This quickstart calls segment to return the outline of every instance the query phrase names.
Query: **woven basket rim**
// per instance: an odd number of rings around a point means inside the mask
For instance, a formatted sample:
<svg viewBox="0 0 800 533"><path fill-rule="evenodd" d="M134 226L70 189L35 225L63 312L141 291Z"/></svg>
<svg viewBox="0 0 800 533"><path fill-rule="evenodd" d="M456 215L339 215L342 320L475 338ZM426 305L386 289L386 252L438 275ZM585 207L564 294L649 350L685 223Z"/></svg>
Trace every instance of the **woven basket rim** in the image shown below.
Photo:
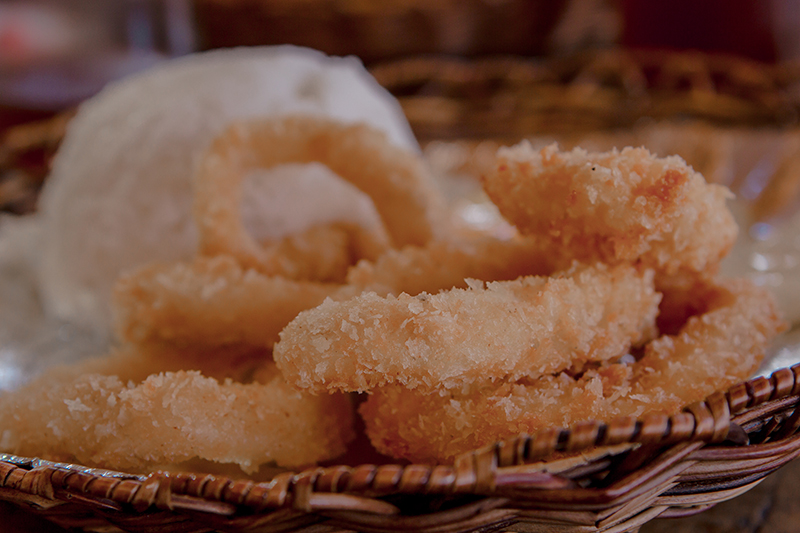
<svg viewBox="0 0 800 533"><path fill-rule="evenodd" d="M398 464L316 467L296 472L284 472L265 482L198 473L156 471L142 475L4 454L0 455L0 499L48 508L58 501L81 498L96 510L132 516L153 512L196 513L228 521L236 516L288 512L295 516L311 515L379 531L388 519L415 527L425 524L424 516L439 524L473 515L492 517L511 501L523 499L532 509L527 519L549 520L572 513L590 513L598 527L610 525L603 516L610 513L629 525L665 513L672 517L697 512L748 490L770 473L800 454L800 408L800 364L734 385L725 392L717 392L671 416L655 414L639 418L625 417L607 423L584 421L567 428L552 428L506 440L460 455L449 465ZM405 495L432 498L474 497L479 499L446 511L413 517L401 516L401 510L391 498ZM582 486L572 481L623 457L611 470L615 479L601 487ZM778 413L783 413L784 424L773 425L770 442L749 444L746 437L762 431ZM633 509L639 501L657 497L671 505L651 505L621 519L621 509ZM749 465L744 470L708 467L729 464ZM705 469L691 468L701 461ZM674 481L683 475L683 484ZM702 494L702 504L695 501Z"/></svg>

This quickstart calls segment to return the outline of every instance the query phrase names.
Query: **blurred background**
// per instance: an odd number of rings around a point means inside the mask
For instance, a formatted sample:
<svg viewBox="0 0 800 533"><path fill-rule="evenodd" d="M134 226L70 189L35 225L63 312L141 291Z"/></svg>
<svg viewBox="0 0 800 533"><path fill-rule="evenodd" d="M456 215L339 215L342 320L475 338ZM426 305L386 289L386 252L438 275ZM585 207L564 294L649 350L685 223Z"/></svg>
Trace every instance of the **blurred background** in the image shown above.
<svg viewBox="0 0 800 533"><path fill-rule="evenodd" d="M332 55L358 55L382 85L396 95L422 144L434 139L497 138L512 142L528 135L629 128L646 121L698 119L711 124L790 127L798 122L800 103L800 0L675 0L668 2L629 0L0 0L0 212L29 212L72 109L111 81L174 57L212 48L289 43L318 49ZM28 123L38 124L30 128L11 128ZM36 122L56 116L47 125Z"/></svg>
<svg viewBox="0 0 800 533"><path fill-rule="evenodd" d="M162 59L212 48L245 45L290 43L312 47L336 55L358 55L369 67L404 58L435 55L462 58L509 56L555 58L588 51L615 49L656 50L692 50L735 56L765 63L793 61L800 53L800 0L678 0L666 2L623 0L114 0L1 0L0 5L0 129L66 109L98 91L108 81L147 67Z"/></svg>

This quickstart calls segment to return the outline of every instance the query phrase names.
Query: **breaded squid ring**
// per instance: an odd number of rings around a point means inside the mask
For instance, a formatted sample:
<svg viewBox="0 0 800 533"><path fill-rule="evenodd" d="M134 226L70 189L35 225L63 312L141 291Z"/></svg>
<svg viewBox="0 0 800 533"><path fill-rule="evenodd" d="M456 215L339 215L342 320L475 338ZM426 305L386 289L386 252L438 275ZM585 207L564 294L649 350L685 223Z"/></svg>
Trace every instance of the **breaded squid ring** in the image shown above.
<svg viewBox="0 0 800 533"><path fill-rule="evenodd" d="M672 275L682 271L712 275L736 239L737 227L725 203L732 195L724 186L709 184L679 157L656 158L643 148L624 148L621 152L589 153L579 148L561 153L554 144L536 152L527 142L514 147L499 149L495 170L483 177L484 189L503 215L523 233L545 237L552 241L547 253L554 257L561 256L566 265L572 261L616 263L622 261L639 261L663 273Z"/></svg>
<svg viewBox="0 0 800 533"><path fill-rule="evenodd" d="M254 270L244 270L234 258L223 255L209 258L197 258L191 263L176 263L169 265L149 265L119 279L114 292L114 303L116 331L121 340L134 343L168 343L180 346L217 346L238 344L269 348L277 341L279 332L301 311L314 307L336 292L341 290L341 286L337 284L290 280L279 276L266 276Z"/></svg>
<svg viewBox="0 0 800 533"><path fill-rule="evenodd" d="M377 389L360 408L371 442L381 453L418 462L447 462L457 455L500 440L550 427L566 427L578 421L591 419L606 421L622 416L638 417L651 412L673 413L685 406L747 378L758 366L769 343L783 327L772 296L744 279L695 285L691 289L696 299L708 307L687 320L675 336L663 336L647 344L642 358L635 362L608 363L587 369L578 377L563 373L499 383L477 383L463 390L426 393L396 385Z"/></svg>
<svg viewBox="0 0 800 533"><path fill-rule="evenodd" d="M295 116L276 119L238 123L231 126L211 144L196 174L194 216L200 234L199 251L204 256L231 255L247 267L259 269L270 275L270 261L261 247L245 230L239 212L242 179L246 172L258 168L268 168L287 163L321 163L371 197L394 246L423 245L433 237L437 205L436 195L420 157L391 144L383 133L365 125L343 124L326 118Z"/></svg>
<svg viewBox="0 0 800 533"><path fill-rule="evenodd" d="M389 249L375 261L361 261L350 269L346 278L349 286L386 294L406 293L413 296L425 292L432 294L452 288L467 288L467 278L488 281L512 280L524 275L543 275L551 273L553 269L548 257L541 252L541 245L538 239L527 237L520 237L504 240L484 235L479 235L459 240L442 240L432 241L424 247L406 247L401 250Z"/></svg>
<svg viewBox="0 0 800 533"><path fill-rule="evenodd" d="M348 272L351 266L362 260L376 261L389 249L388 241L357 224L341 223L331 223L313 226L302 233L290 235L277 242L270 243L264 247L270 262L270 270L276 276L281 276L289 279L337 283L344 283Z"/></svg>
<svg viewBox="0 0 800 533"><path fill-rule="evenodd" d="M353 437L353 411L349 398L343 395L318 397L298 393L287 384L270 362L260 371L259 382L244 384L204 377L199 371L179 371L154 374L135 384L117 376L76 371L81 367L55 369L23 388L0 397L0 426L3 430L2 449L11 453L79 463L84 465L143 472L196 459L238 465L245 473L253 473L262 465L272 463L287 467L300 467L339 456ZM113 364L103 360L101 367Z"/></svg>
<svg viewBox="0 0 800 533"><path fill-rule="evenodd" d="M430 292L467 286L465 279L505 280L532 273L542 274L550 271L548 262L541 254L536 240L521 238L504 241L484 236L460 242L433 241L423 248L407 247L402 250L389 250L374 261L362 260L348 270L345 285L336 285L345 274L341 271L360 257L373 257L376 249L367 234L363 240L344 244L339 224L312 228L301 235L289 237L269 248L282 263L280 267L287 279L244 269L231 257L198 258L191 263L176 263L169 265L149 265L121 277L115 286L113 308L117 335L124 341L136 343L167 343L179 347L242 345L269 348L277 341L279 331L301 311L317 306L327 297L337 300L345 300L368 290L384 295L390 294ZM322 284L317 279L330 280Z"/></svg>
<svg viewBox="0 0 800 533"><path fill-rule="evenodd" d="M653 288L653 271L625 265L610 267L600 264L592 267L580 266L550 277L524 277L514 281L484 283L475 281L469 289L453 289L434 295L423 293L415 297L404 294L384 298L370 292L343 302L326 301L319 306L299 314L280 334L281 341L274 346L273 357L289 383L315 393L334 390L365 391L393 382L424 391L462 387L477 380L486 381L544 375L592 361L602 361L621 356L633 345L645 342L653 336L660 295Z"/></svg>

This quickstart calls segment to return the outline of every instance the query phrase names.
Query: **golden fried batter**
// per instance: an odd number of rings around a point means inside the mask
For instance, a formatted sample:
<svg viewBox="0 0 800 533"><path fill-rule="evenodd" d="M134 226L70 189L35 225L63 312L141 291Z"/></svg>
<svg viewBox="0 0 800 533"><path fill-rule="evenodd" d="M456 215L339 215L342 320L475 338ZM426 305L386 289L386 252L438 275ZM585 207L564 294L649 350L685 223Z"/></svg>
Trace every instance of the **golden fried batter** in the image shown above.
<svg viewBox="0 0 800 533"><path fill-rule="evenodd" d="M520 237L504 240L484 235L477 235L464 239L442 240L433 241L424 247L407 247L401 250L389 249L375 262L362 261L351 268L347 275L347 282L351 287L383 293L416 295L425 292L432 294L453 288L467 288L467 278L487 281L512 280L525 275L546 275L554 271L549 258L542 250L540 239Z"/></svg>
<svg viewBox="0 0 800 533"><path fill-rule="evenodd" d="M591 361L602 361L624 354L631 346L651 339L655 332L655 322L660 296L653 288L653 271L624 265L610 267L600 264L592 267L580 266L550 277L524 277L514 281L484 283L475 281L469 289L453 289L434 295L427 294L381 297L371 292L343 302L328 300L316 308L301 313L281 333L281 341L275 345L274 358L289 382L302 389L317 392L329 390L364 391L386 384L397 383L427 391L460 387L479 381L540 376Z"/></svg>
<svg viewBox="0 0 800 533"><path fill-rule="evenodd" d="M339 289L339 285L266 276L254 270L243 269L236 260L227 256L217 256L210 258L197 258L191 263L177 263L170 265L149 265L120 279L115 289L115 319L118 335L126 342L141 343L157 341L171 343L180 346L217 346L241 344L269 348L277 341L280 330L301 311L315 306Z"/></svg>
<svg viewBox="0 0 800 533"><path fill-rule="evenodd" d="M419 462L448 462L458 454L504 439L550 427L565 427L578 421L593 419L607 421L620 416L639 416L652 412L675 413L683 407L749 377L758 366L769 343L784 326L778 317L773 297L743 279L694 285L694 296L706 307L688 320L676 335L663 336L647 344L640 360L629 359L589 367L581 374L560 373L492 384L484 381L457 391L438 391L426 393L396 385L386 386L375 391L361 407L368 434L375 447L382 453Z"/></svg>
<svg viewBox="0 0 800 533"><path fill-rule="evenodd" d="M81 366L55 369L21 389L0 397L0 425L3 429L0 445L3 450L22 455L46 457L53 460L76 461L85 465L146 472L158 466L179 463L192 459L204 459L224 464L233 463L250 474L266 463L297 467L332 458L344 452L346 445L354 436L352 407L347 396L312 396L298 393L286 383L270 362L255 375L258 381L246 384L223 381L204 376L198 370L155 373L140 381L126 381L115 375L83 372ZM109 370L114 365L108 360L93 363Z"/></svg>
<svg viewBox="0 0 800 533"><path fill-rule="evenodd" d="M732 195L724 186L709 184L679 157L656 158L643 148L627 148L601 153L589 153L579 148L561 153L554 144L536 152L526 143L499 150L495 170L484 177L484 188L501 213L523 233L542 236L551 240L550 255L563 257L566 264L573 260L614 263L622 261L638 261L669 275L684 271L713 275L736 239L737 227L725 203Z"/></svg>
<svg viewBox="0 0 800 533"><path fill-rule="evenodd" d="M240 214L241 180L246 172L258 168L270 168L281 164L319 162L371 197L393 244L397 246L423 245L434 237L434 225L442 220L439 210L443 207L421 158L412 152L394 146L382 132L363 124L343 124L327 118L307 116L290 116L273 119L235 123L213 141L195 175L194 216L200 235L199 253L206 256L229 255L236 257L244 266L259 269L269 262L261 248L244 229Z"/></svg>

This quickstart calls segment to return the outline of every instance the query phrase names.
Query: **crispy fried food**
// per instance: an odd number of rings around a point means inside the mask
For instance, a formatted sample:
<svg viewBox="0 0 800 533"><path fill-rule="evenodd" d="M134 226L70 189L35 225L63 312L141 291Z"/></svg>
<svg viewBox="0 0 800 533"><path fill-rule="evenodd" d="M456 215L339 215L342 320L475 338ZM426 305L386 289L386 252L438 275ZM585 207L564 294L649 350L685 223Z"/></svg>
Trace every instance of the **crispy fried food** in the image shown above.
<svg viewBox="0 0 800 533"><path fill-rule="evenodd" d="M344 452L346 445L353 437L353 413L349 398L343 395L314 397L294 391L283 379L272 363L268 363L256 374L258 382L243 384L226 380L221 382L195 371L179 371L154 374L139 382L127 382L118 376L84 372L81 366L55 369L23 388L0 397L0 425L3 429L2 448L13 453L81 463L86 465L147 472L160 465L180 463L195 458L238 465L244 472L253 473L261 465L274 462L281 466L297 467L332 458ZM107 370L118 365L121 361L106 360L92 363Z"/></svg>
<svg viewBox="0 0 800 533"><path fill-rule="evenodd" d="M267 348L271 347L278 339L279 331L301 311L318 305L328 296L340 289L340 285L308 281L298 281L276 276L266 276L254 270L243 269L235 259L227 256L217 256L209 258L198 258L192 263L176 263L169 265L150 265L119 279L115 289L114 304L117 333L123 341L135 343L164 342L180 346L218 346L239 344Z"/></svg>
<svg viewBox="0 0 800 533"><path fill-rule="evenodd" d="M150 265L120 278L115 289L114 309L118 336L125 341L139 343L167 342L177 347L241 345L269 348L278 340L278 332L300 311L314 307L325 299L346 300L368 290L384 295L405 293L436 292L454 287L467 287L466 279L495 280L514 279L524 274L546 274L551 270L535 239L519 238L506 241L483 235L460 241L433 241L423 248L407 247L402 250L388 250L373 262L367 261L382 250L381 244L372 241L372 233L341 224L315 227L301 235L289 237L265 248L275 257L275 264L288 279L243 269L231 257L200 258L193 262L168 265ZM360 258L365 258L347 271L347 285L337 286L347 268Z"/></svg>
<svg viewBox="0 0 800 533"><path fill-rule="evenodd" d="M278 332L300 311L316 306L329 296L346 298L356 294L359 289L340 286L352 264L361 259L374 259L382 253L384 243L374 239L374 234L355 225L333 224L313 227L300 235L294 235L265 247L265 257L270 257L274 268L280 275L268 276L256 271L243 268L230 256L201 257L188 264L180 262L167 265L149 265L121 277L115 287L113 308L118 337L124 341L141 344L168 343L174 348L189 347L195 350L208 351L208 347L243 346L270 348L278 339Z"/></svg>
<svg viewBox="0 0 800 533"><path fill-rule="evenodd" d="M277 119L236 123L215 139L205 156L195 177L195 196L194 215L200 234L200 253L207 256L230 255L238 259L246 267L258 269L267 274L278 274L270 269L270 261L259 244L244 230L240 214L241 179L248 170L273 167L280 164L320 162L371 197L395 246L424 245L433 237L437 208L441 207L421 159L415 154L392 145L383 133L363 124L349 125L317 117L296 116Z"/></svg>
<svg viewBox="0 0 800 533"><path fill-rule="evenodd" d="M352 437L352 405L339 391L372 391L360 410L377 450L414 461L439 462L502 438L590 418L604 420L656 411L673 412L747 376L757 365L769 341L783 327L770 295L745 281L717 281L712 275L737 234L722 187L709 185L679 158L658 159L642 148L593 154L577 149L563 154L552 146L536 152L526 145L499 151L496 169L485 178L486 191L523 234L508 240L453 232L418 157L395 147L373 129L301 116L235 124L213 142L197 172L194 217L200 232L199 256L191 263L147 266L120 279L114 296L122 348L107 358L53 371L20 390L0 397L1 448L12 452L144 472L160 465L212 461L254 472L266 463L294 467L338 456ZM309 162L321 162L371 198L384 226L325 225L277 242L260 243L245 231L239 208L242 176L254 169Z"/></svg>
<svg viewBox="0 0 800 533"><path fill-rule="evenodd" d="M592 267L580 266L550 277L524 277L514 281L484 283L475 281L469 289L452 289L436 295L425 294L382 297L370 292L343 302L325 301L321 306L301 313L282 332L272 355L289 382L306 391L321 392L328 390L362 391L393 383L425 391L461 387L474 382L545 375L590 361L602 361L624 355L630 346L645 342L653 336L660 295L653 288L653 271L620 264L614 268L599 264Z"/></svg>
<svg viewBox="0 0 800 533"><path fill-rule="evenodd" d="M199 371L205 376L221 381L229 379L242 383L251 383L256 375L266 376L265 372L278 373L277 368L270 363L272 359L270 350L243 345L208 348L180 348L159 343L136 344L126 343L114 348L108 353L99 357L92 357L67 365L59 366L59 377L63 380L76 378L84 374L98 374L106 376L116 376L124 383L131 382L140 383L152 374L185 370Z"/></svg>
<svg viewBox="0 0 800 533"><path fill-rule="evenodd" d="M619 152L590 153L577 148L569 152L560 152L554 144L536 152L526 142L512 148L499 150L495 170L484 177L484 189L503 214L523 233L548 236L552 244L548 254L563 257L566 264L575 259L585 262L639 261L668 275L684 271L712 275L735 241L738 228L724 202L732 195L724 186L709 184L679 157L655 158L644 148L626 148Z"/></svg>
<svg viewBox="0 0 800 533"><path fill-rule="evenodd" d="M477 235L457 240L436 240L423 247L407 247L401 250L389 249L375 262L362 261L351 268L347 275L347 284L362 290L371 290L379 293L396 295L406 293L413 296L423 292L434 293L452 288L467 288L467 279L489 281L512 280L524 275L545 275L554 271L548 257L542 253L539 238L520 237L504 240L485 235Z"/></svg>
<svg viewBox="0 0 800 533"><path fill-rule="evenodd" d="M349 269L360 260L376 261L389 248L387 235L370 231L357 224L334 223L330 224L313 226L301 234L290 235L278 242L269 244L265 248L264 256L269 262L269 270L276 275L292 279L336 283L344 283Z"/></svg>
<svg viewBox="0 0 800 533"><path fill-rule="evenodd" d="M420 462L447 462L458 454L503 439L549 427L565 427L578 421L592 419L607 421L620 416L638 416L652 412L672 412L747 378L757 367L769 343L784 326L778 317L773 299L767 292L744 280L714 282L696 282L690 289L693 294L691 302L681 294L671 299L674 309L682 301L691 306L703 301L705 308L687 320L676 335L661 337L647 344L641 359L592 365L576 376L566 372L515 381L475 384L463 390L426 393L396 385L379 388L360 408L374 446L383 453Z"/></svg>

